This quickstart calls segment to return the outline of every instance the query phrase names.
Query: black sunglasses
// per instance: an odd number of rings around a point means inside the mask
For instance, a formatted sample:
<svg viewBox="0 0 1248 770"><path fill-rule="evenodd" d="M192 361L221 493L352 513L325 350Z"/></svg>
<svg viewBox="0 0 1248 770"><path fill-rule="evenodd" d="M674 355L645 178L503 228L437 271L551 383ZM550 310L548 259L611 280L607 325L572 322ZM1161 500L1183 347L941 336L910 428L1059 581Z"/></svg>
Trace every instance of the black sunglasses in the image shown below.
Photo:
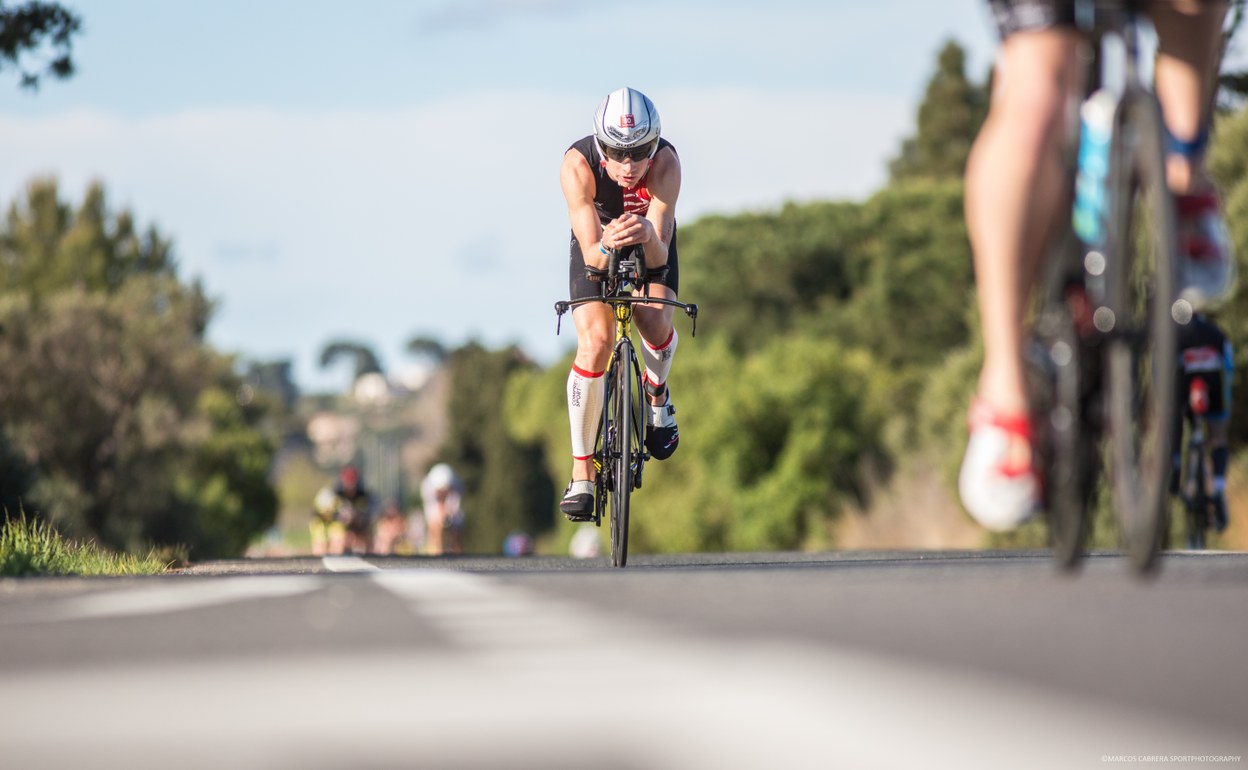
<svg viewBox="0 0 1248 770"><path fill-rule="evenodd" d="M657 139L635 148L629 149L620 149L606 146L599 142L599 146L605 157L616 162L625 162L626 160L639 161L650 158L657 143Z"/></svg>

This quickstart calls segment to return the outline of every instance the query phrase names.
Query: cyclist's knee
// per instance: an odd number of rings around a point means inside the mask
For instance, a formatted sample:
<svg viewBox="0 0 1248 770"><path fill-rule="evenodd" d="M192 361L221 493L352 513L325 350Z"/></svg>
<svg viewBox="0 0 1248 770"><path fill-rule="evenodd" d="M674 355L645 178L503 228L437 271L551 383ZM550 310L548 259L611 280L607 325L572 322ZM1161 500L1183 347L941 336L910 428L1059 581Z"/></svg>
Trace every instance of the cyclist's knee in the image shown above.
<svg viewBox="0 0 1248 770"><path fill-rule="evenodd" d="M583 330L578 336L578 344L576 358L578 365L598 371L604 368L609 359L613 343L613 331L608 325L601 328L594 327Z"/></svg>
<svg viewBox="0 0 1248 770"><path fill-rule="evenodd" d="M1070 38L1062 31L1049 30L1043 33L1019 34L1008 39L998 71L999 82L993 93L990 120L1009 133L1019 152L1040 152L1061 143L1065 136L1067 111L1071 103L1069 98L1075 86L1075 38Z"/></svg>
<svg viewBox="0 0 1248 770"><path fill-rule="evenodd" d="M637 328L643 339L653 347L659 346L670 338L674 327L669 313L665 315L656 315L643 321L642 316L637 316Z"/></svg>
<svg viewBox="0 0 1248 770"><path fill-rule="evenodd" d="M673 326L673 310L670 306L660 305L635 305L634 320L638 330L649 342L657 338L660 342L669 335Z"/></svg>
<svg viewBox="0 0 1248 770"><path fill-rule="evenodd" d="M1009 96L1004 98L999 106L994 106L995 113L991 118L996 128L1009 134L1012 151L1020 154L1038 156L1061 148L1066 139L1065 122L1066 97L1055 87L1041 92L1028 93L1025 89L1017 89Z"/></svg>

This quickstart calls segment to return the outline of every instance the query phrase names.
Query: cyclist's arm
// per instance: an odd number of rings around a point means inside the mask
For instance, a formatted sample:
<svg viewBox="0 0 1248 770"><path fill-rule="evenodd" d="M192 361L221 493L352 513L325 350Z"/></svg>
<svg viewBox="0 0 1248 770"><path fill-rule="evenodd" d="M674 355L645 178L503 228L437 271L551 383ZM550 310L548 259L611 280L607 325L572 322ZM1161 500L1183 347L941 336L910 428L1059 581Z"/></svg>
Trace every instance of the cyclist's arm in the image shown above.
<svg viewBox="0 0 1248 770"><path fill-rule="evenodd" d="M599 249L603 230L593 200L595 192L595 181L591 170L584 157L577 150L569 150L564 157L560 174L561 184L567 204L572 231L580 245L586 266L605 270L608 258Z"/></svg>
<svg viewBox="0 0 1248 770"><path fill-rule="evenodd" d="M644 242L647 267L656 268L667 264L669 247L675 231L675 208L681 185L681 169L678 157L672 149L664 148L655 157L648 178L647 186L652 197L645 220L651 225L647 229L647 238Z"/></svg>

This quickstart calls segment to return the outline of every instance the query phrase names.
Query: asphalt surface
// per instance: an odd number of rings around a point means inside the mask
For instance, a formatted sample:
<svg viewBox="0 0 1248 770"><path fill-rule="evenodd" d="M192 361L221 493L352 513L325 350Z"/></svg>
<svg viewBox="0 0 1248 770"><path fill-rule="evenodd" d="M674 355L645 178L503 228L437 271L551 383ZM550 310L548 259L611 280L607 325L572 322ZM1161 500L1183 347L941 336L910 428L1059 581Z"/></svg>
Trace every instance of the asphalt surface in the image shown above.
<svg viewBox="0 0 1248 770"><path fill-rule="evenodd" d="M844 552L633 557L627 570L612 570L604 560L487 557L298 559L215 562L158 578L0 579L0 767L511 768L1044 768L1242 765L1248 748L1248 553L1168 553L1156 578L1138 579L1116 554L1095 554L1075 576L1058 574L1042 552Z"/></svg>

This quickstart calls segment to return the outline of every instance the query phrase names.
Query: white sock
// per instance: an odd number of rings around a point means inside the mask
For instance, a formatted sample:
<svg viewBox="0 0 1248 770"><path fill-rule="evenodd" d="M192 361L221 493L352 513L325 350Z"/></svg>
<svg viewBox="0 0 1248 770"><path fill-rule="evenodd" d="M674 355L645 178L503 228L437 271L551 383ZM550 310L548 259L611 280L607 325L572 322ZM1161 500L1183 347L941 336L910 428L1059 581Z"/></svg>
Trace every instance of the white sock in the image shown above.
<svg viewBox="0 0 1248 770"><path fill-rule="evenodd" d="M657 347L652 347L643 337L641 351L646 373L646 380L653 388L665 385L671 368L678 341L678 336L674 326L667 341Z"/></svg>
<svg viewBox="0 0 1248 770"><path fill-rule="evenodd" d="M595 493L594 482L586 480L573 480L564 496L587 494L593 495Z"/></svg>
<svg viewBox="0 0 1248 770"><path fill-rule="evenodd" d="M571 431L572 452L574 459L586 459L594 455L595 435L599 425L604 389L604 372L588 372L573 365L567 381L567 392Z"/></svg>

